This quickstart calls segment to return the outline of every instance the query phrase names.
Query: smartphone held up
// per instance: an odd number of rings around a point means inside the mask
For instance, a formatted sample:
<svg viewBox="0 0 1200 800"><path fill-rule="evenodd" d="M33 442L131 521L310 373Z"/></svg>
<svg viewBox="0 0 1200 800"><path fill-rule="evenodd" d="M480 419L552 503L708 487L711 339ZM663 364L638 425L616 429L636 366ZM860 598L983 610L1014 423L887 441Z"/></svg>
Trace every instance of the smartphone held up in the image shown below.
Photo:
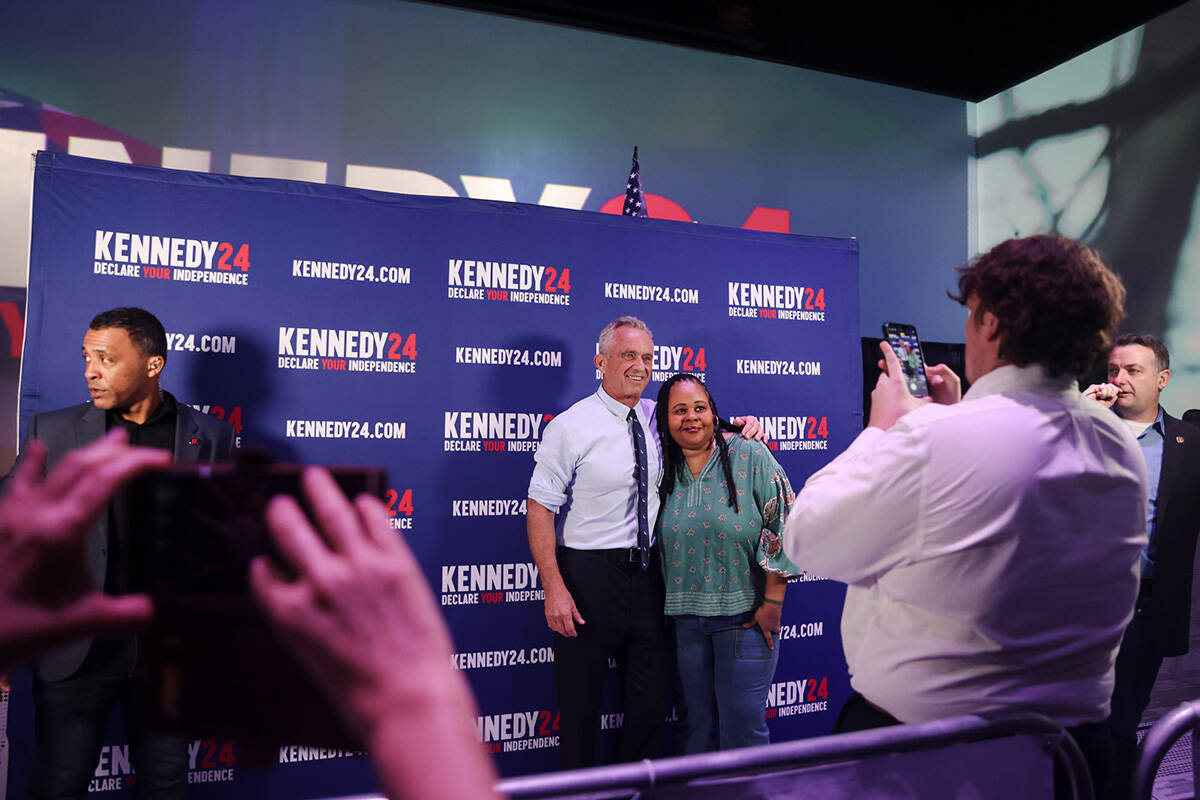
<svg viewBox="0 0 1200 800"><path fill-rule="evenodd" d="M920 343L915 326L908 324L887 322L882 325L883 334L899 361L909 393L914 397L926 397L930 395L929 384Z"/></svg>

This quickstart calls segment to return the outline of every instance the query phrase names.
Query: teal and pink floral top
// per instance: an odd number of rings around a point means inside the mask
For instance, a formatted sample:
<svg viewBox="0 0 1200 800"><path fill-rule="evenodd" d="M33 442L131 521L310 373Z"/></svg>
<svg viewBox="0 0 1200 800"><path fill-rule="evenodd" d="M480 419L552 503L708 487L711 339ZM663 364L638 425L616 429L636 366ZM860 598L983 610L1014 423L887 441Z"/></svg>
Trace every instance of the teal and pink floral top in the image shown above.
<svg viewBox="0 0 1200 800"><path fill-rule="evenodd" d="M782 550L782 530L795 496L784 472L764 444L735 435L727 441L739 510L734 511L716 447L697 479L685 463L681 464L673 493L663 501L658 530L666 588L665 614L670 615L692 614L702 616L734 615L752 610L762 602L767 571L788 576L800 575L802 571L788 560Z"/></svg>

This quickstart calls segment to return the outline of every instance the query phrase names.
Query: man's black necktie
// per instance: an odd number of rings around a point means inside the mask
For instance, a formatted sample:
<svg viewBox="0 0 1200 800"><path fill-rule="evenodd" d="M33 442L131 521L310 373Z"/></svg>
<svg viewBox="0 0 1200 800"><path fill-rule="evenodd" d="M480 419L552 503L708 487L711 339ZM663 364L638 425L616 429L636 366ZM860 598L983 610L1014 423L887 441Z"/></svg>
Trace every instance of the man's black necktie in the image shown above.
<svg viewBox="0 0 1200 800"><path fill-rule="evenodd" d="M649 566L650 544L650 535L648 521L647 478L647 454L645 436L635 411L631 409L627 418L631 426L634 444L635 462L634 478L637 486L638 508L638 532L637 545L640 550L641 568L645 571Z"/></svg>

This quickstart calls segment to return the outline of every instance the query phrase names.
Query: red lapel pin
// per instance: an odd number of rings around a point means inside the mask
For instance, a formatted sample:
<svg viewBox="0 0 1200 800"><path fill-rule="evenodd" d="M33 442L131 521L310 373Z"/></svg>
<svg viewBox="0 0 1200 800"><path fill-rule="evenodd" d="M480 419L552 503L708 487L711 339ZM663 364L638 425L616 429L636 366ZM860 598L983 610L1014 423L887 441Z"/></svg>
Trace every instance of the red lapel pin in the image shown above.
<svg viewBox="0 0 1200 800"><path fill-rule="evenodd" d="M1182 436L1177 436L1176 439L1177 443L1182 444L1184 443L1184 437Z"/></svg>
<svg viewBox="0 0 1200 800"><path fill-rule="evenodd" d="M189 440L189 445L197 445L200 443L199 442L198 438L194 437ZM1182 439L1179 440L1182 441Z"/></svg>

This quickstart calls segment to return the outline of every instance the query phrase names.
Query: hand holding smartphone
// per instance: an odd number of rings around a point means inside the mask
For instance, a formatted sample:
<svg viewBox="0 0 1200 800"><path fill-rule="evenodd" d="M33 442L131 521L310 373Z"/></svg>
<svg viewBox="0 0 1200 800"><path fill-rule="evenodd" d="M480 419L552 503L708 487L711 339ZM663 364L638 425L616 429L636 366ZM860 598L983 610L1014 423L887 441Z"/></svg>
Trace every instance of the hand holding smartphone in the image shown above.
<svg viewBox="0 0 1200 800"><path fill-rule="evenodd" d="M915 326L909 324L886 322L882 327L884 338L888 341L900 364L908 391L914 397L928 397L930 393L929 384L920 343Z"/></svg>

